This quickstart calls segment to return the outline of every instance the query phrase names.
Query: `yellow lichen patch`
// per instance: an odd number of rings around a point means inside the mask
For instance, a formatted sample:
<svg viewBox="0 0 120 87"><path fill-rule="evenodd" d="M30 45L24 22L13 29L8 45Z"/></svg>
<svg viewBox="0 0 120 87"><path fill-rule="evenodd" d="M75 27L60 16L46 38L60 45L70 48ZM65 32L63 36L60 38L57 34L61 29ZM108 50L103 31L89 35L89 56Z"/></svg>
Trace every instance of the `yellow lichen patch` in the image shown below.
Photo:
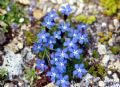
<svg viewBox="0 0 120 87"><path fill-rule="evenodd" d="M97 34L98 36L103 37L104 36L103 32L98 32Z"/></svg>

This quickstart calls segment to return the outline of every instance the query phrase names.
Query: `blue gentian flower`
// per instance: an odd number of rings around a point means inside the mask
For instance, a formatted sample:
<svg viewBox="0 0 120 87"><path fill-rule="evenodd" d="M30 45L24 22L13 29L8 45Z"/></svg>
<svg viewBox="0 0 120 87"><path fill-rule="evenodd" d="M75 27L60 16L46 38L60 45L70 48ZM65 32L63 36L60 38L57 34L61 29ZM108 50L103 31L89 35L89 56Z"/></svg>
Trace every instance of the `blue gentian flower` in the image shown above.
<svg viewBox="0 0 120 87"><path fill-rule="evenodd" d="M54 45L56 42L55 38L52 36L50 36L48 40L48 44L50 49L53 49Z"/></svg>
<svg viewBox="0 0 120 87"><path fill-rule="evenodd" d="M79 38L79 43L82 44L88 42L88 35L86 34L81 35L83 34L81 34Z"/></svg>
<svg viewBox="0 0 120 87"><path fill-rule="evenodd" d="M55 10L53 10L46 15L52 19L54 19L58 17L58 15Z"/></svg>
<svg viewBox="0 0 120 87"><path fill-rule="evenodd" d="M54 38L59 39L61 39L61 32L59 31L55 31L54 34Z"/></svg>
<svg viewBox="0 0 120 87"><path fill-rule="evenodd" d="M83 64L78 65L80 64L75 64L75 70L73 71L73 75L79 78L82 78L83 75L87 73L87 70L85 69Z"/></svg>
<svg viewBox="0 0 120 87"><path fill-rule="evenodd" d="M59 74L58 70L54 67L53 66L49 72L47 72L46 76L50 76L51 78L50 77L51 81L55 82L59 75Z"/></svg>
<svg viewBox="0 0 120 87"><path fill-rule="evenodd" d="M77 27L78 30L83 30L87 29L88 25L83 23L80 23Z"/></svg>
<svg viewBox="0 0 120 87"><path fill-rule="evenodd" d="M59 49L57 49L55 54L62 58L68 58L67 49L64 49L62 50L58 48Z"/></svg>
<svg viewBox="0 0 120 87"><path fill-rule="evenodd" d="M74 48L71 48L69 49L70 53L70 58L73 58L80 59L80 55L82 54L83 50L82 49L78 49L77 45L76 47L75 45Z"/></svg>
<svg viewBox="0 0 120 87"><path fill-rule="evenodd" d="M44 19L43 23L41 24L44 26L48 28L48 29L52 29L50 28L52 27L56 24L52 21L54 20L48 16L47 15Z"/></svg>
<svg viewBox="0 0 120 87"><path fill-rule="evenodd" d="M54 64L59 61L59 57L54 54L51 54L51 58L50 63L53 64Z"/></svg>
<svg viewBox="0 0 120 87"><path fill-rule="evenodd" d="M43 30L37 34L38 40L39 43L46 42L47 42L47 38L49 37L49 33L45 33L47 32L44 30Z"/></svg>
<svg viewBox="0 0 120 87"><path fill-rule="evenodd" d="M68 16L72 13L72 9L70 5L69 4L65 4L67 5L61 6L61 13L63 13L63 14Z"/></svg>
<svg viewBox="0 0 120 87"><path fill-rule="evenodd" d="M67 23L61 22L58 27L62 32L69 31L70 27L70 23Z"/></svg>
<svg viewBox="0 0 120 87"><path fill-rule="evenodd" d="M68 48L73 47L76 45L76 40L72 40L69 38L67 38L64 43L64 46L67 46Z"/></svg>
<svg viewBox="0 0 120 87"><path fill-rule="evenodd" d="M40 59L37 59L36 62L36 68L42 71L46 70L48 67L45 65L45 61Z"/></svg>
<svg viewBox="0 0 120 87"><path fill-rule="evenodd" d="M81 33L79 31L72 28L71 28L69 32L68 33L68 37L78 38L78 34Z"/></svg>
<svg viewBox="0 0 120 87"><path fill-rule="evenodd" d="M40 53L38 52L44 51L44 49L41 43L36 43L38 42L34 43L33 48L32 46L32 51L35 53Z"/></svg>
<svg viewBox="0 0 120 87"><path fill-rule="evenodd" d="M56 84L61 86L62 87L69 87L70 83L69 80L68 75L64 75L66 76L59 76L59 78L56 82Z"/></svg>
<svg viewBox="0 0 120 87"><path fill-rule="evenodd" d="M58 69L60 73L64 73L66 70L66 68L67 60L66 60L62 58L61 57L59 61L55 63L57 69Z"/></svg>

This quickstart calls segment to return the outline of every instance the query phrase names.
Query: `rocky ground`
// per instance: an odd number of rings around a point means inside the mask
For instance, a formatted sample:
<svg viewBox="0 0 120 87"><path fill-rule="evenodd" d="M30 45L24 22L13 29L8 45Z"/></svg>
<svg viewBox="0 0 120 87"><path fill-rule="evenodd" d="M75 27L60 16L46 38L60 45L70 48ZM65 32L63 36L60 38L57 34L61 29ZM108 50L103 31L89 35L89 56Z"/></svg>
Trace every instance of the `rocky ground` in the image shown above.
<svg viewBox="0 0 120 87"><path fill-rule="evenodd" d="M71 82L71 87L120 87L120 36L120 20L115 16L107 16L103 14L102 13L104 9L99 5L99 1L97 0L89 0L94 3L84 3L83 0L34 0L28 1L30 0L15 0L20 4L21 4L28 13L26 15L30 22L26 24L27 23L21 23L23 24L18 27L14 25L13 24L13 28L19 28L17 29L12 29L7 32L9 33L5 33L5 34L0 31L0 68L6 68L8 72L8 77L4 80L0 81L0 87L16 87L17 84L18 86L19 87L30 87L30 82L24 77L26 66L30 68L35 66L34 64L35 56L36 55L31 52L32 45L28 45L26 40L25 31L30 31L36 33L37 29L41 27L38 25L36 20L41 19L45 14L53 9L55 9L59 10L60 6L66 3L69 3L73 8L74 17L80 14L82 14L88 16L93 15L96 17L96 21L88 27L88 31L91 35L91 43L89 47L87 58L87 60L92 61L91 64L94 63L94 64L98 63L105 68L106 72L106 75L102 78L98 76L96 77L88 73L83 78L79 83L77 83ZM42 83L42 80L40 80L40 83L45 84L44 87L57 87L52 83L48 82L48 83L44 82ZM98 54L98 58L94 58L93 53L94 50L96 50ZM0 30L2 29L5 24L0 20ZM113 53L114 49L110 50L114 47L118 48L118 49L117 53ZM102 39L101 38L105 36L110 38L106 39L108 40L102 41ZM18 21L22 22L26 19L22 18ZM0 8L0 13L4 12ZM40 86L36 86L39 87L43 87L42 85ZM35 87L33 86L35 85L31 86L31 87Z"/></svg>

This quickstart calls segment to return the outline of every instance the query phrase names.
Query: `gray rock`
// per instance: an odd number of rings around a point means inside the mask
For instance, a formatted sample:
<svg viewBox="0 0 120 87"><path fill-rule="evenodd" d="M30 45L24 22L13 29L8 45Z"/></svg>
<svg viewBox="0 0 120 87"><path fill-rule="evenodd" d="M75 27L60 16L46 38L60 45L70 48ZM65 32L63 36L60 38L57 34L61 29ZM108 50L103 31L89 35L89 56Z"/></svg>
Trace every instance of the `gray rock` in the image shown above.
<svg viewBox="0 0 120 87"><path fill-rule="evenodd" d="M108 27L110 31L114 32L115 30L114 26L111 24L109 24Z"/></svg>
<svg viewBox="0 0 120 87"><path fill-rule="evenodd" d="M114 25L117 30L120 26L119 20L118 19L114 19L113 22Z"/></svg>
<svg viewBox="0 0 120 87"><path fill-rule="evenodd" d="M4 87L15 87L17 86L12 83L6 83L5 82Z"/></svg>
<svg viewBox="0 0 120 87"><path fill-rule="evenodd" d="M33 59L35 56L31 51L31 48L26 47L22 50L21 54L22 56L25 60L27 62Z"/></svg>
<svg viewBox="0 0 120 87"><path fill-rule="evenodd" d="M116 42L120 43L120 36L119 36L117 37L116 38Z"/></svg>
<svg viewBox="0 0 120 87"><path fill-rule="evenodd" d="M104 55L103 60L102 58L102 62L106 67L109 60L110 60L110 56L108 55Z"/></svg>
<svg viewBox="0 0 120 87"><path fill-rule="evenodd" d="M5 48L6 55L3 56L4 60L2 68L3 67L5 67L7 70L9 74L9 78L12 79L12 76L17 75L18 75L18 76L22 74L22 71L23 67L22 69L23 61L22 56L19 54L14 54L14 52L9 50L10 49L7 49Z"/></svg>

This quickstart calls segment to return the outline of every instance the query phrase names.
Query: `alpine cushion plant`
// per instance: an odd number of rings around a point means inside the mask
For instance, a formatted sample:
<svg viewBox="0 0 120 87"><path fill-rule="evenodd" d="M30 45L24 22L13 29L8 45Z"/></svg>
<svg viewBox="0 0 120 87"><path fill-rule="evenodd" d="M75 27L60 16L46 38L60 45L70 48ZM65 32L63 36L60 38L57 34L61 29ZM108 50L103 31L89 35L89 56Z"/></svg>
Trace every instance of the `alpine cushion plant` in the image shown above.
<svg viewBox="0 0 120 87"><path fill-rule="evenodd" d="M68 16L72 15L72 10L71 6L67 4L67 5L61 7L61 14L56 14L60 12L58 12L54 10L50 12L44 17L43 22L42 24L41 22L42 27L45 27L45 29L41 30L40 31L37 35L37 39L38 39L34 44L32 49L34 53L38 54L38 57L41 53L43 60L39 58L36 62L36 68L40 70L40 71L44 71L50 67L51 69L47 72L46 76L49 76L52 82L62 87L69 87L70 85L71 80L75 79L75 78L79 78L81 79L87 72L88 71L84 68L83 61L81 61L81 56L84 55L85 55L85 44L89 42L88 37L86 30L88 25L81 23L75 23L74 27L68 19L67 21ZM57 18L60 18L64 21L60 22L56 21ZM48 60L46 62L44 58L48 58ZM72 71L72 73L70 76L69 71ZM72 66L71 70L67 69ZM67 16L67 18L62 18L65 16ZM46 65L47 63L48 67ZM72 75L72 79L71 78ZM72 65L69 65L70 64Z"/></svg>

